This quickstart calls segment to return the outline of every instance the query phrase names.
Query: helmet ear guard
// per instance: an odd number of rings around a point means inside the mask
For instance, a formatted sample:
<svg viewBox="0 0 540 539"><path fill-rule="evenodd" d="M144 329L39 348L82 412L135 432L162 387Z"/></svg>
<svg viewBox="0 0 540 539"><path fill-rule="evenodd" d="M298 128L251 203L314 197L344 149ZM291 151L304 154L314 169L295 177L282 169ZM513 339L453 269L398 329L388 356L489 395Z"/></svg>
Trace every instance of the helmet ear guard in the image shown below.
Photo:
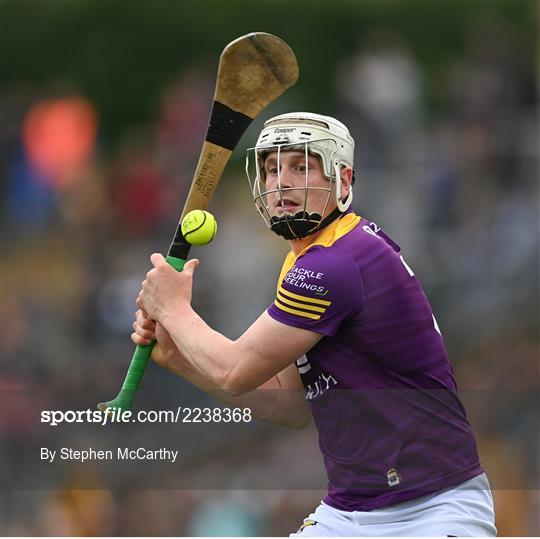
<svg viewBox="0 0 540 539"><path fill-rule="evenodd" d="M353 192L352 185L354 182L354 170L351 181L350 190L344 202L341 195L341 187L342 183L341 172L341 167L344 166L336 162L334 165L335 171L336 195L336 199L337 207L341 213L345 213L351 205L353 198Z"/></svg>
<svg viewBox="0 0 540 539"><path fill-rule="evenodd" d="M311 113L291 113L274 117L268 120L260 134L255 147L248 149L246 160L246 170L254 202L267 226L277 234L287 239L292 239L305 237L326 226L349 208L353 199L352 186L354 179L354 170L348 196L343 200L341 194L342 179L341 172L343 167L353 167L354 141L345 125L333 118ZM301 187L282 187L278 176L278 188L271 190L266 189L265 156L271 152L277 152L279 164L280 153L285 151L304 151L306 156L306 170L305 185ZM270 214L267 198L268 194L278 192L282 201L286 192L291 190L304 190L304 208L293 215L287 213L278 217ZM323 173L329 182L328 188L308 186L308 154L319 158ZM308 194L310 190L323 190L329 193L323 208L311 213L307 207ZM332 195L333 188L335 183L335 199L336 209L323 219L325 213ZM249 153L254 152L255 175L251 180Z"/></svg>

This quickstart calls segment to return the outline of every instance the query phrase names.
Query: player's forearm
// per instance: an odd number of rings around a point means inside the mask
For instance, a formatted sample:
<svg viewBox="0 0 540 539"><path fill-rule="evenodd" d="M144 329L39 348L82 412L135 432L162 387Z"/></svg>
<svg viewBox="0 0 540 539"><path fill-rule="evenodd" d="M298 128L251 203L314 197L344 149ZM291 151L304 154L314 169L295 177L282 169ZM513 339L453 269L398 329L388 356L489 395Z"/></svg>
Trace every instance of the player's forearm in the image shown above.
<svg viewBox="0 0 540 539"><path fill-rule="evenodd" d="M183 377L188 381L203 391L235 408L250 408L253 419L294 429L301 429L307 426L311 421L311 415L304 399L304 392L299 390L283 389L277 375L272 378L255 390L239 395L235 395L211 385L199 372L190 369L183 372Z"/></svg>
<svg viewBox="0 0 540 539"><path fill-rule="evenodd" d="M257 420L298 430L307 426L311 421L311 413L304 402L304 391L280 389L277 375L255 390L239 395L231 395L230 393L217 390L211 393L231 406L251 409L253 418Z"/></svg>
<svg viewBox="0 0 540 539"><path fill-rule="evenodd" d="M191 375L196 386L205 383L213 390L229 391L230 395L244 393L238 388L228 388L228 381L235 362L241 359L236 357L235 343L210 327L202 320L188 304L180 311L169 313L160 321L170 335L178 349L193 371ZM244 389L254 389L254 387Z"/></svg>
<svg viewBox="0 0 540 539"><path fill-rule="evenodd" d="M164 367L188 381L206 393L236 408L250 408L254 419L294 429L300 429L306 427L311 421L311 414L304 398L304 391L291 382L291 376L284 372L273 377L254 391L237 395L222 390L187 363L179 350L169 350L166 358L157 344L153 358Z"/></svg>
<svg viewBox="0 0 540 539"><path fill-rule="evenodd" d="M304 397L304 390L295 389L284 387L280 379L280 375L277 375L255 390L233 398L239 399L242 407L247 407L252 409L254 418L263 421L270 423L288 427L294 429L301 429L309 425L312 419L311 413Z"/></svg>
<svg viewBox="0 0 540 539"><path fill-rule="evenodd" d="M220 390L239 395L257 389L277 374L287 373L287 387L304 388L294 365L295 360L303 355L320 341L322 335L309 331L287 326L272 319L266 311L237 340L232 341L210 328L193 310L187 302L177 302L175 307L163 312L158 320L163 325L189 365Z"/></svg>

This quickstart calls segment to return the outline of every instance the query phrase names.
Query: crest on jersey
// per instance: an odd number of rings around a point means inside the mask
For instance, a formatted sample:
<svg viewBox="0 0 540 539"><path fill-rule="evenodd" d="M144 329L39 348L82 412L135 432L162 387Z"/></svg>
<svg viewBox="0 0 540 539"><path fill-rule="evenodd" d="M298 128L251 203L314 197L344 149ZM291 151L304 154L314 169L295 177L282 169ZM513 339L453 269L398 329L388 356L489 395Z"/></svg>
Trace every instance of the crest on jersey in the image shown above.
<svg viewBox="0 0 540 539"><path fill-rule="evenodd" d="M388 485L391 487L398 485L401 481L402 480L401 476L397 470L397 469L393 468L388 470L387 475Z"/></svg>
<svg viewBox="0 0 540 539"><path fill-rule="evenodd" d="M296 533L301 533L306 527L316 525L317 523L317 521L316 521L308 519L303 521L303 523L297 531Z"/></svg>

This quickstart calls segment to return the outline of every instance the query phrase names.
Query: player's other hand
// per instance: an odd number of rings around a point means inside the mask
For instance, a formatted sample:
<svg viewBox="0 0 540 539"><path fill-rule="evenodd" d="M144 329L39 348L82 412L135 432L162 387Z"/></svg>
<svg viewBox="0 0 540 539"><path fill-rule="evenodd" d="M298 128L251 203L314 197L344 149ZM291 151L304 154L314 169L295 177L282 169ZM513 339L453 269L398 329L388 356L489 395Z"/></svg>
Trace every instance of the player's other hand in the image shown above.
<svg viewBox="0 0 540 539"><path fill-rule="evenodd" d="M152 352L151 358L160 366L173 371L178 374L177 369L172 368L172 363L179 363L180 354L172 339L166 330L159 324L150 319L147 313L140 308L135 314L135 320L133 323L133 332L131 335L132 342L137 345L148 345L157 340Z"/></svg>
<svg viewBox="0 0 540 539"><path fill-rule="evenodd" d="M148 317L144 310L140 309L135 314L135 320L132 325L134 331L131 335L132 342L137 345L149 345L152 341L156 340L156 323Z"/></svg>

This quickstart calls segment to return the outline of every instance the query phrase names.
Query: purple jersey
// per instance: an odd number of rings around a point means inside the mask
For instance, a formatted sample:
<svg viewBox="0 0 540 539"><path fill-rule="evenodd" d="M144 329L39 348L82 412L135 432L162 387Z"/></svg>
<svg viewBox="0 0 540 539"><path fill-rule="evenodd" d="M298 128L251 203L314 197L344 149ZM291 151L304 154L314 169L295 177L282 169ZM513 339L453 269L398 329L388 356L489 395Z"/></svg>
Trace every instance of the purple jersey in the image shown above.
<svg viewBox="0 0 540 539"><path fill-rule="evenodd" d="M325 335L297 364L317 427L329 483L325 503L339 509L365 511L405 501L456 485L482 473L474 437L456 390L456 385L441 334L420 284L401 256L399 247L376 226L351 212L328 226L314 242L297 256L291 252L286 258L279 281L276 301L267 309L271 317L287 325L310 330Z"/></svg>

